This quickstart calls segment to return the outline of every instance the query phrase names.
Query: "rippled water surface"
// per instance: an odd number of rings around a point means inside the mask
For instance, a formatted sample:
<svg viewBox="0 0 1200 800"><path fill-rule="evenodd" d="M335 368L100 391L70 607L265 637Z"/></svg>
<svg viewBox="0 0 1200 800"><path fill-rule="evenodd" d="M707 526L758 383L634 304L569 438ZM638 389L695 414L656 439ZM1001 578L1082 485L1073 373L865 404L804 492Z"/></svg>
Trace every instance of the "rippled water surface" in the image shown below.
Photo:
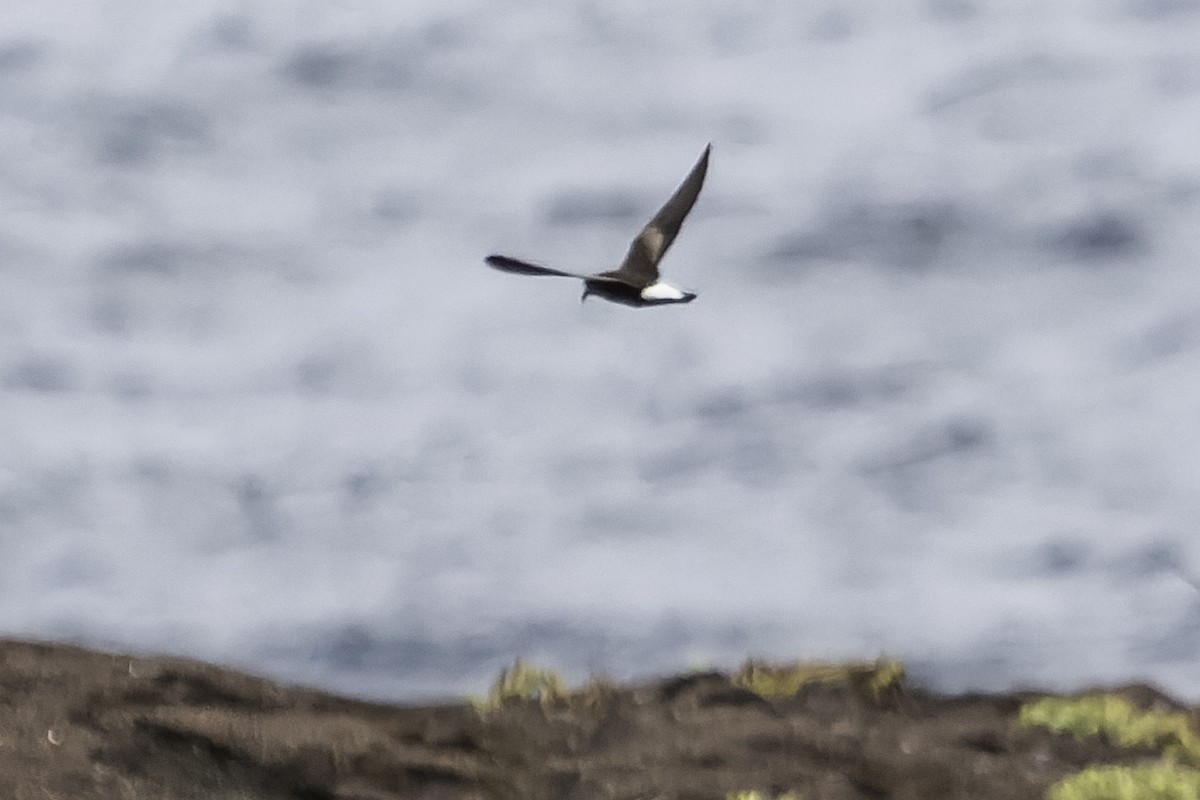
<svg viewBox="0 0 1200 800"><path fill-rule="evenodd" d="M504 2L195 3L175 11L149 2L77 4L62 0L0 12L0 632L208 657L360 694L400 698L480 689L513 656L625 677L766 657L904 657L919 678L944 690L1140 679L1200 697L1200 368L1200 3L986 3L961 0L795 4ZM500 275L480 260L495 250L581 271L609 268L711 140L714 154L705 192L663 266L669 279L701 295L691 305L637 310L589 301L568 281Z"/></svg>

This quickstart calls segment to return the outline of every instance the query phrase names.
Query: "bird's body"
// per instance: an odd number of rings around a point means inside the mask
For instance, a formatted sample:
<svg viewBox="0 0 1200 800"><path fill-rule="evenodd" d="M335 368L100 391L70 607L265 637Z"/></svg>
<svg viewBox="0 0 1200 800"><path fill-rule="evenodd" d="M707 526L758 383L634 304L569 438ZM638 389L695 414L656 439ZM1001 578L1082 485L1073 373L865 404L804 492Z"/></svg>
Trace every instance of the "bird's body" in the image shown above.
<svg viewBox="0 0 1200 800"><path fill-rule="evenodd" d="M683 221L693 206L703 185L711 149L709 145L682 184L632 242L619 269L595 274L578 274L550 268L502 255L490 255L485 260L487 264L502 271L526 275L545 275L576 278L584 282L583 300L593 294L612 302L636 307L691 302L697 294L679 289L660 279L658 265L678 233Z"/></svg>

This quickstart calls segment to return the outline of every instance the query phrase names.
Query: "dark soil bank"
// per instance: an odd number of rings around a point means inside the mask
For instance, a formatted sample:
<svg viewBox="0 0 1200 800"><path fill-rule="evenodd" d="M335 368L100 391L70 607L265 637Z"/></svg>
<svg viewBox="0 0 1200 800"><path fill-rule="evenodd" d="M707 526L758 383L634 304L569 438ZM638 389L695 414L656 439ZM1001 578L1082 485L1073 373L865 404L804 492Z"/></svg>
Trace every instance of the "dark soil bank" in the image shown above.
<svg viewBox="0 0 1200 800"><path fill-rule="evenodd" d="M0 798L15 800L200 800L383 800L387 798L644 798L723 798L735 790L796 791L807 800L889 798L1038 798L1057 779L1092 762L1127 762L1140 756L1097 739L1081 742L1016 722L1023 695L935 696L909 687L880 696L844 685L812 685L790 698L765 700L716 673L696 674L643 685L610 687L549 709L528 701L482 715L467 703L435 706L391 706L346 699L191 661L107 654L69 646L0 640ZM1149 689L1133 687L1121 691L1139 705L1170 703Z"/></svg>

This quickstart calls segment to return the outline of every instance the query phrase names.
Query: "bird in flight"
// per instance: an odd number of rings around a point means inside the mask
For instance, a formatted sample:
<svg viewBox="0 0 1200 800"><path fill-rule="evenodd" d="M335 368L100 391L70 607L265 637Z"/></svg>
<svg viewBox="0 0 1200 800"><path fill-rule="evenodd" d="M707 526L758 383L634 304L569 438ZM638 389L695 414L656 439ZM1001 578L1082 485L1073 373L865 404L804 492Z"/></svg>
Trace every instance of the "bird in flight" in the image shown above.
<svg viewBox="0 0 1200 800"><path fill-rule="evenodd" d="M575 278L584 281L583 301L592 294L613 302L636 307L690 302L697 297L695 293L684 291L661 280L658 265L677 235L684 220L694 205L704 182L712 144L706 147L698 161L675 192L632 242L623 262L618 269L594 274L579 274L550 268L502 255L489 255L484 262L498 270L523 275L555 276Z"/></svg>

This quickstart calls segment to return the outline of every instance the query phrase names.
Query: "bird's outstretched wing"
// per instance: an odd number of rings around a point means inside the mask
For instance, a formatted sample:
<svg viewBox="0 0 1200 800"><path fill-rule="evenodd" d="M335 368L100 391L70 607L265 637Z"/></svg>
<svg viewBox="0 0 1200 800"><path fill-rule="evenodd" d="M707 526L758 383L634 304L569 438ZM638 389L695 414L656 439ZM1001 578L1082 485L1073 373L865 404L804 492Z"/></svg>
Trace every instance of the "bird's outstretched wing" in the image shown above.
<svg viewBox="0 0 1200 800"><path fill-rule="evenodd" d="M574 278L586 281L597 281L609 283L623 283L627 282L610 275L587 275L559 270L501 255L493 254L485 258L485 263L498 270L515 274L539 276L554 276Z"/></svg>
<svg viewBox="0 0 1200 800"><path fill-rule="evenodd" d="M625 258L619 269L613 272L604 274L620 278L641 288L657 282L659 275L658 264L676 237L685 218L693 207L701 190L706 174L711 147L709 143L698 161L675 192L632 242Z"/></svg>
<svg viewBox="0 0 1200 800"><path fill-rule="evenodd" d="M506 272L523 275L568 277L586 280L586 276L554 269L505 256L493 254L486 257L485 262L494 268Z"/></svg>

